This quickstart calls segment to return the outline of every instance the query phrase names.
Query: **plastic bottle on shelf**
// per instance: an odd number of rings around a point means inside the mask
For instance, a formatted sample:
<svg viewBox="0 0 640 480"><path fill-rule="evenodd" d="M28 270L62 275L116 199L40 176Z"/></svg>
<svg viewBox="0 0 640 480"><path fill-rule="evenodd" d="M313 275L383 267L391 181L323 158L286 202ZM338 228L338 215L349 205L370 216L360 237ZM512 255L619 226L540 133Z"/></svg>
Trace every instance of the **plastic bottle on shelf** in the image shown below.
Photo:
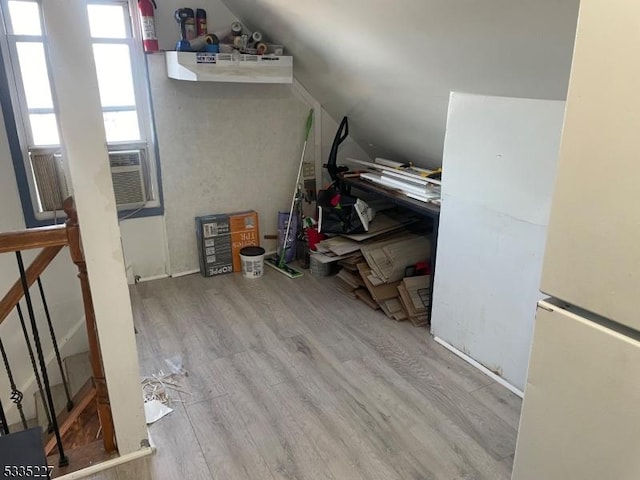
<svg viewBox="0 0 640 480"><path fill-rule="evenodd" d="M189 41L194 40L197 36L195 13L193 9L189 8L184 8L185 12L187 13L187 17L185 20L185 28L186 40Z"/></svg>
<svg viewBox="0 0 640 480"><path fill-rule="evenodd" d="M196 22L196 31L197 37L201 37L207 35L207 17L205 9L197 9L195 14Z"/></svg>

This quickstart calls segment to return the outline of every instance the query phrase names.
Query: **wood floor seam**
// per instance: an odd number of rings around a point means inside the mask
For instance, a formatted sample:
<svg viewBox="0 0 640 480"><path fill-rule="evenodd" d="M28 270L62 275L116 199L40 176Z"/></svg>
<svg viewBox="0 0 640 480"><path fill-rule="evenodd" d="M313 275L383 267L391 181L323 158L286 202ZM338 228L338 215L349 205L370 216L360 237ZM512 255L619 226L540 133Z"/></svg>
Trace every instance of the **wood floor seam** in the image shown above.
<svg viewBox="0 0 640 480"><path fill-rule="evenodd" d="M94 479L244 480L510 480L521 400L432 340L427 329L393 321L353 299L335 292L335 278L306 276L293 280L268 270L261 279L249 280L237 274L206 278L196 275L166 279L130 286L142 374L152 374L167 366L163 359L178 355L190 375L180 378L181 390L174 412L148 427L158 445L157 454L131 471L97 475Z"/></svg>

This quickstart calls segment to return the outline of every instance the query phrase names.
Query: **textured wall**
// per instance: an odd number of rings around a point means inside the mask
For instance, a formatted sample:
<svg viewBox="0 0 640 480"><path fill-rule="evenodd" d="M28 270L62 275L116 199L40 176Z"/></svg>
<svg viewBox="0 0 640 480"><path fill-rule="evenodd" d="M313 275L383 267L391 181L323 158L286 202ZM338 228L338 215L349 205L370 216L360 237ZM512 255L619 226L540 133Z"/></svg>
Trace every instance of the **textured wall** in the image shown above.
<svg viewBox="0 0 640 480"><path fill-rule="evenodd" d="M310 107L295 95L290 85L261 85L179 81L166 78L164 55L158 54L149 57L150 76L159 142L165 200L165 212L171 274L198 269L194 216L254 209L259 213L261 234L275 233L277 211L289 209L301 153L304 125ZM308 148L305 161L314 162L314 148ZM267 250L275 248L275 243L262 241ZM309 142L314 145L313 129Z"/></svg>
<svg viewBox="0 0 640 480"><path fill-rule="evenodd" d="M268 36L285 45L295 58L295 76L336 120L347 114L352 120L353 137L373 156L382 156L434 166L441 163L449 91L460 91L491 95L554 99L564 99L566 95L579 0L399 0L395 1L369 0L332 1L292 0L222 0L232 12L250 27L263 29Z"/></svg>

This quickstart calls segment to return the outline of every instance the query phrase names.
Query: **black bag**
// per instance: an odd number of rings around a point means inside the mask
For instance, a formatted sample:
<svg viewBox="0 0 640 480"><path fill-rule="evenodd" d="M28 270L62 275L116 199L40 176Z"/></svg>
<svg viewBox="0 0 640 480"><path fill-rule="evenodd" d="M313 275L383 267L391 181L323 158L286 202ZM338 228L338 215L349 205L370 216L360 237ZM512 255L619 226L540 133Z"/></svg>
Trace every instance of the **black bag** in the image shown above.
<svg viewBox="0 0 640 480"><path fill-rule="evenodd" d="M363 223L361 217L358 213L356 206L357 198L349 195L342 194L333 186L326 190L319 190L318 195L319 221L318 230L323 233L348 234L364 233L368 230Z"/></svg>

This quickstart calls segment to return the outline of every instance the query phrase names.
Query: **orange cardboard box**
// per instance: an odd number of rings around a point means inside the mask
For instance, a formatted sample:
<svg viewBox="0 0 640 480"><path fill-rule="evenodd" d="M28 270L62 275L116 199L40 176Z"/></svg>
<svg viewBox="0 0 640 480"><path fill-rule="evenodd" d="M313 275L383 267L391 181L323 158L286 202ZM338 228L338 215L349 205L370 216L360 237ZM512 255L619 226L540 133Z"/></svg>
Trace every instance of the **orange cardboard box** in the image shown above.
<svg viewBox="0 0 640 480"><path fill-rule="evenodd" d="M258 216L257 212L253 211L249 211L229 214L230 233L231 237L233 266L233 271L238 272L242 271L240 256L240 250L247 246L259 246L260 242Z"/></svg>
<svg viewBox="0 0 640 480"><path fill-rule="evenodd" d="M254 210L227 214L218 214L203 216L195 218L198 250L201 274L206 277L227 273L241 271L240 249L247 246L260 246L259 233L258 214Z"/></svg>

